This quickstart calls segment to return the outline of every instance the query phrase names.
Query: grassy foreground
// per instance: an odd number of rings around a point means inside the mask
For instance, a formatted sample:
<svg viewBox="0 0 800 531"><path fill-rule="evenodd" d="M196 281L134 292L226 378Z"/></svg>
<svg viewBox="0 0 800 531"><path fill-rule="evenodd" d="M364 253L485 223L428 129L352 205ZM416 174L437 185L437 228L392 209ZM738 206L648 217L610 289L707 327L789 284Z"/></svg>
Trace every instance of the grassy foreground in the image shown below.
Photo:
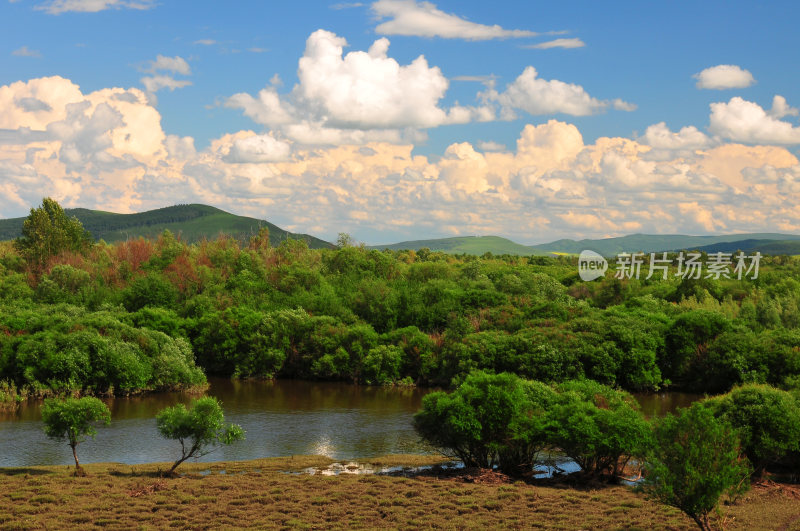
<svg viewBox="0 0 800 531"><path fill-rule="evenodd" d="M236 462L183 464L181 478L161 479L158 471L169 468L166 463L146 465L98 464L85 465L88 477L74 477L71 466L0 469L0 529L39 529L90 528L131 529L180 528L204 529L235 528L536 528L559 529L696 529L693 522L676 510L651 501L627 487L595 485L584 489L555 484L530 484L515 482L482 484L469 482L464 478L402 477L367 475L326 476L283 473L308 467L324 467L334 461L314 455ZM800 529L800 501L795 490L767 486L755 488L736 504L724 507L726 529ZM414 456L394 456L360 461L380 466L432 464L441 461L434 457Z"/></svg>

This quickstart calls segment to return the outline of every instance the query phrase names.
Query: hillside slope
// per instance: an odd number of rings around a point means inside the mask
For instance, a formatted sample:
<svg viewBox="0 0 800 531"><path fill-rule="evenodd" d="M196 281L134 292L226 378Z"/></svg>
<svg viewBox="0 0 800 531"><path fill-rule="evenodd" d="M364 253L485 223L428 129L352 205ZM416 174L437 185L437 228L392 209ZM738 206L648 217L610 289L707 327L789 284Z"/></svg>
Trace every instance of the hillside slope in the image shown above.
<svg viewBox="0 0 800 531"><path fill-rule="evenodd" d="M654 252L697 249L708 252L759 251L763 254L800 254L800 235L769 233L754 233L711 236L669 235L656 235L636 234L613 238L576 240L564 239L542 244L526 246L498 236L475 236L406 241L392 244L369 246L373 249L403 250L407 249L418 250L422 248L456 254L466 254L481 255L489 251L495 255L508 254L525 256L555 254L578 254L584 250L592 250L608 257L624 252Z"/></svg>
<svg viewBox="0 0 800 531"><path fill-rule="evenodd" d="M764 255L796 255L800 254L800 240L779 240L757 239L748 239L739 241L719 243L696 248L699 252L714 253L720 252L727 253L733 253L740 251L750 254L758 252Z"/></svg>
<svg viewBox="0 0 800 531"><path fill-rule="evenodd" d="M497 255L507 254L527 256L532 255L543 255L547 252L526 246L498 236L469 236L465 237L459 237L425 240L406 241L392 244L368 246L372 249L406 250L407 249L418 250L422 248L427 248L433 251L441 251L454 254L466 254L481 255L487 252Z"/></svg>
<svg viewBox="0 0 800 531"><path fill-rule="evenodd" d="M122 241L141 236L149 238L155 238L165 230L169 230L188 242L194 242L206 238L213 239L222 233L240 240L246 240L257 233L261 227L268 227L271 245L276 245L289 238L306 240L311 248L331 248L331 244L310 235L291 233L269 222L248 217L235 215L207 205L190 204L173 206L134 214L122 214L79 208L65 210L68 215L77 217L97 240L103 239L108 242ZM0 219L0 240L9 240L20 237L24 218Z"/></svg>
<svg viewBox="0 0 800 531"><path fill-rule="evenodd" d="M768 233L755 233L751 234L737 234L714 236L660 235L635 234L616 238L576 240L564 239L544 244L535 245L534 248L545 251L577 254L586 249L594 250L604 256L613 256L623 252L654 252L675 250L692 249L723 243L738 242L744 240L759 240L763 241L772 240L800 240L800 235Z"/></svg>

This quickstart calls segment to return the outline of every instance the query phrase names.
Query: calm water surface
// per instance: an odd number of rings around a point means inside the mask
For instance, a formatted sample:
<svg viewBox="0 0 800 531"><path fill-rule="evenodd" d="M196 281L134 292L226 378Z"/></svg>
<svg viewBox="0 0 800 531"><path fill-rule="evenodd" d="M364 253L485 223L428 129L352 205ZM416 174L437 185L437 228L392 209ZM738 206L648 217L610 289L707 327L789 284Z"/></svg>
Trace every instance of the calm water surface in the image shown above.
<svg viewBox="0 0 800 531"><path fill-rule="evenodd" d="M421 443L412 426L412 416L421 406L421 399L427 390L368 387L339 383L326 383L285 380L273 382L256 381L246 382L211 378L209 393L222 401L227 421L240 424L246 430L246 440L217 450L201 460L207 461L252 459L263 457L315 454L344 459L399 453L426 453L431 450ZM154 417L164 407L191 401L192 397L182 393L159 393L135 398L106 400L113 416L111 426L99 429L96 440L89 439L78 446L78 455L82 462L121 462L131 464L175 460L179 443L161 438L158 434ZM71 454L66 444L47 439L43 433L39 403L30 403L11 414L0 414L0 466L71 464Z"/></svg>
<svg viewBox="0 0 800 531"><path fill-rule="evenodd" d="M422 398L430 389L404 389L358 386L342 383L328 383L285 380L270 382L211 378L209 393L222 401L227 420L241 425L246 431L246 440L217 450L201 459L205 461L254 459L264 457L315 454L343 460L397 453L427 453L433 450L420 441L412 426L412 415L420 409ZM191 401L192 397L182 393L163 393L131 398L106 400L113 415L111 426L100 429L96 440L90 439L78 446L78 455L82 462L119 462L131 464L170 461L177 458L178 442L162 439L158 434L154 417L164 407ZM0 467L69 464L73 463L67 444L47 439L43 433L39 403L30 402L14 413L0 413ZM661 415L679 406L686 406L698 396L673 393L637 395L647 416Z"/></svg>
<svg viewBox="0 0 800 531"><path fill-rule="evenodd" d="M668 413L673 412L678 408L683 408L688 407L694 402L703 398L705 395L693 393L677 392L663 392L659 393L633 393L639 403L644 416L648 418L664 416Z"/></svg>

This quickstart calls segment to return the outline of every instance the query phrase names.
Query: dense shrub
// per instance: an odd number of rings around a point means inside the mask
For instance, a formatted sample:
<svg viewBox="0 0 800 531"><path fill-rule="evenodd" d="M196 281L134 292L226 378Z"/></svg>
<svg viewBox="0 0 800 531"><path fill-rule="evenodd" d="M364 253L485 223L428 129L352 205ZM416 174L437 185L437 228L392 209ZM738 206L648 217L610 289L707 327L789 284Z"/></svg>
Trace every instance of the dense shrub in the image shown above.
<svg viewBox="0 0 800 531"><path fill-rule="evenodd" d="M620 474L631 458L644 456L649 450L651 442L649 425L642 415L634 398L627 393L588 380L567 382L558 386L559 398L548 414L549 419L550 443L576 462L585 474L593 476L608 475L613 478Z"/></svg>
<svg viewBox="0 0 800 531"><path fill-rule="evenodd" d="M730 327L729 321L721 314L705 310L694 310L678 316L666 332L664 353L659 360L662 373L671 380L684 380L690 377L693 362L704 355L712 341Z"/></svg>
<svg viewBox="0 0 800 531"><path fill-rule="evenodd" d="M800 406L796 397L787 392L764 385L746 385L734 389L726 394L706 401L706 405L714 412L715 416L726 422L738 430L742 446L742 450L752 465L756 476L761 477L768 466L775 463L792 452L800 451Z"/></svg>
<svg viewBox="0 0 800 531"><path fill-rule="evenodd" d="M268 355L265 351L269 349L259 331L267 314L245 307L234 307L218 312L208 312L189 324L191 339L194 346L198 364L211 374L247 376L271 376L281 367L283 356ZM271 362L267 363L265 357L270 357Z"/></svg>
<svg viewBox="0 0 800 531"><path fill-rule="evenodd" d="M190 344L185 339L170 337L163 333L145 328L135 328L123 322L119 314L112 312L88 312L72 306L32 309L2 316L3 326L14 333L0 342L0 374L20 388L27 387L42 395L68 391L76 391L105 394L128 394L149 390L181 388L205 384L205 377L200 369L196 367Z"/></svg>
<svg viewBox="0 0 800 531"><path fill-rule="evenodd" d="M423 438L444 453L461 459L467 466L491 467L496 465L505 472L516 475L531 474L539 453L546 448L561 451L574 460L586 475L617 477L631 458L647 455L651 445L650 427L639 411L634 399L629 395L590 381L575 381L562 384L555 389L541 382L527 381L508 373L496 375L478 371L471 373L452 393L436 392L425 396L422 409L415 417L415 427Z"/></svg>
<svg viewBox="0 0 800 531"><path fill-rule="evenodd" d="M177 302L178 292L174 285L161 274L155 272L151 272L134 280L122 294L123 303L128 311L133 312L145 307L153 307L174 308Z"/></svg>
<svg viewBox="0 0 800 531"><path fill-rule="evenodd" d="M558 398L556 392L547 384L536 381L522 381L522 386L525 397L521 407L511 420L509 427L511 437L497 450L500 469L511 475L530 475L537 462L539 455L551 445L551 430L549 413L557 402Z"/></svg>
<svg viewBox="0 0 800 531"><path fill-rule="evenodd" d="M361 382L368 384L387 384L395 382L400 379L400 367L402 362L403 352L399 347L393 346L381 345L369 350L364 359L361 374Z"/></svg>
<svg viewBox="0 0 800 531"><path fill-rule="evenodd" d="M532 464L536 454L545 444L544 425L535 420L549 398L547 390L527 386L523 380L509 373L495 375L482 372L474 372L467 377L462 384L451 393L439 392L430 393L424 397L422 410L415 415L414 422L416 429L424 439L447 455L452 455L463 461L466 466L489 467L498 465L507 470L519 469L523 461Z"/></svg>

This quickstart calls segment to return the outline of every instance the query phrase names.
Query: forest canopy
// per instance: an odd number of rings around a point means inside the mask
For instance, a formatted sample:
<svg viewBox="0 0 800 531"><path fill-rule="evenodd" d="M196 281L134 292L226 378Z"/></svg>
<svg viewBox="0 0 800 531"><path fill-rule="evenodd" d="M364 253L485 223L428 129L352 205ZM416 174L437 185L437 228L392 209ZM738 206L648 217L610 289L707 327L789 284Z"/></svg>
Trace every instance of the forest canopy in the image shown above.
<svg viewBox="0 0 800 531"><path fill-rule="evenodd" d="M0 379L4 400L26 395L45 396L66 391L94 394L119 394L203 385L206 375L337 380L369 384L410 384L453 387L475 369L492 373L511 372L527 379L556 383L583 378L630 391L676 388L701 392L724 392L737 385L752 383L793 390L800 380L800 261L784 256L762 258L759 278L688 280L669 274L667 279L604 278L584 283L578 276L575 256L542 257L449 255L437 251L371 251L344 238L336 249L309 249L305 240L286 240L276 247L257 235L247 244L224 236L187 245L167 230L156 239L132 239L117 244L93 243L66 218L73 244L48 246L44 253L29 253L21 242L0 242ZM63 224L56 204L42 207Z"/></svg>

